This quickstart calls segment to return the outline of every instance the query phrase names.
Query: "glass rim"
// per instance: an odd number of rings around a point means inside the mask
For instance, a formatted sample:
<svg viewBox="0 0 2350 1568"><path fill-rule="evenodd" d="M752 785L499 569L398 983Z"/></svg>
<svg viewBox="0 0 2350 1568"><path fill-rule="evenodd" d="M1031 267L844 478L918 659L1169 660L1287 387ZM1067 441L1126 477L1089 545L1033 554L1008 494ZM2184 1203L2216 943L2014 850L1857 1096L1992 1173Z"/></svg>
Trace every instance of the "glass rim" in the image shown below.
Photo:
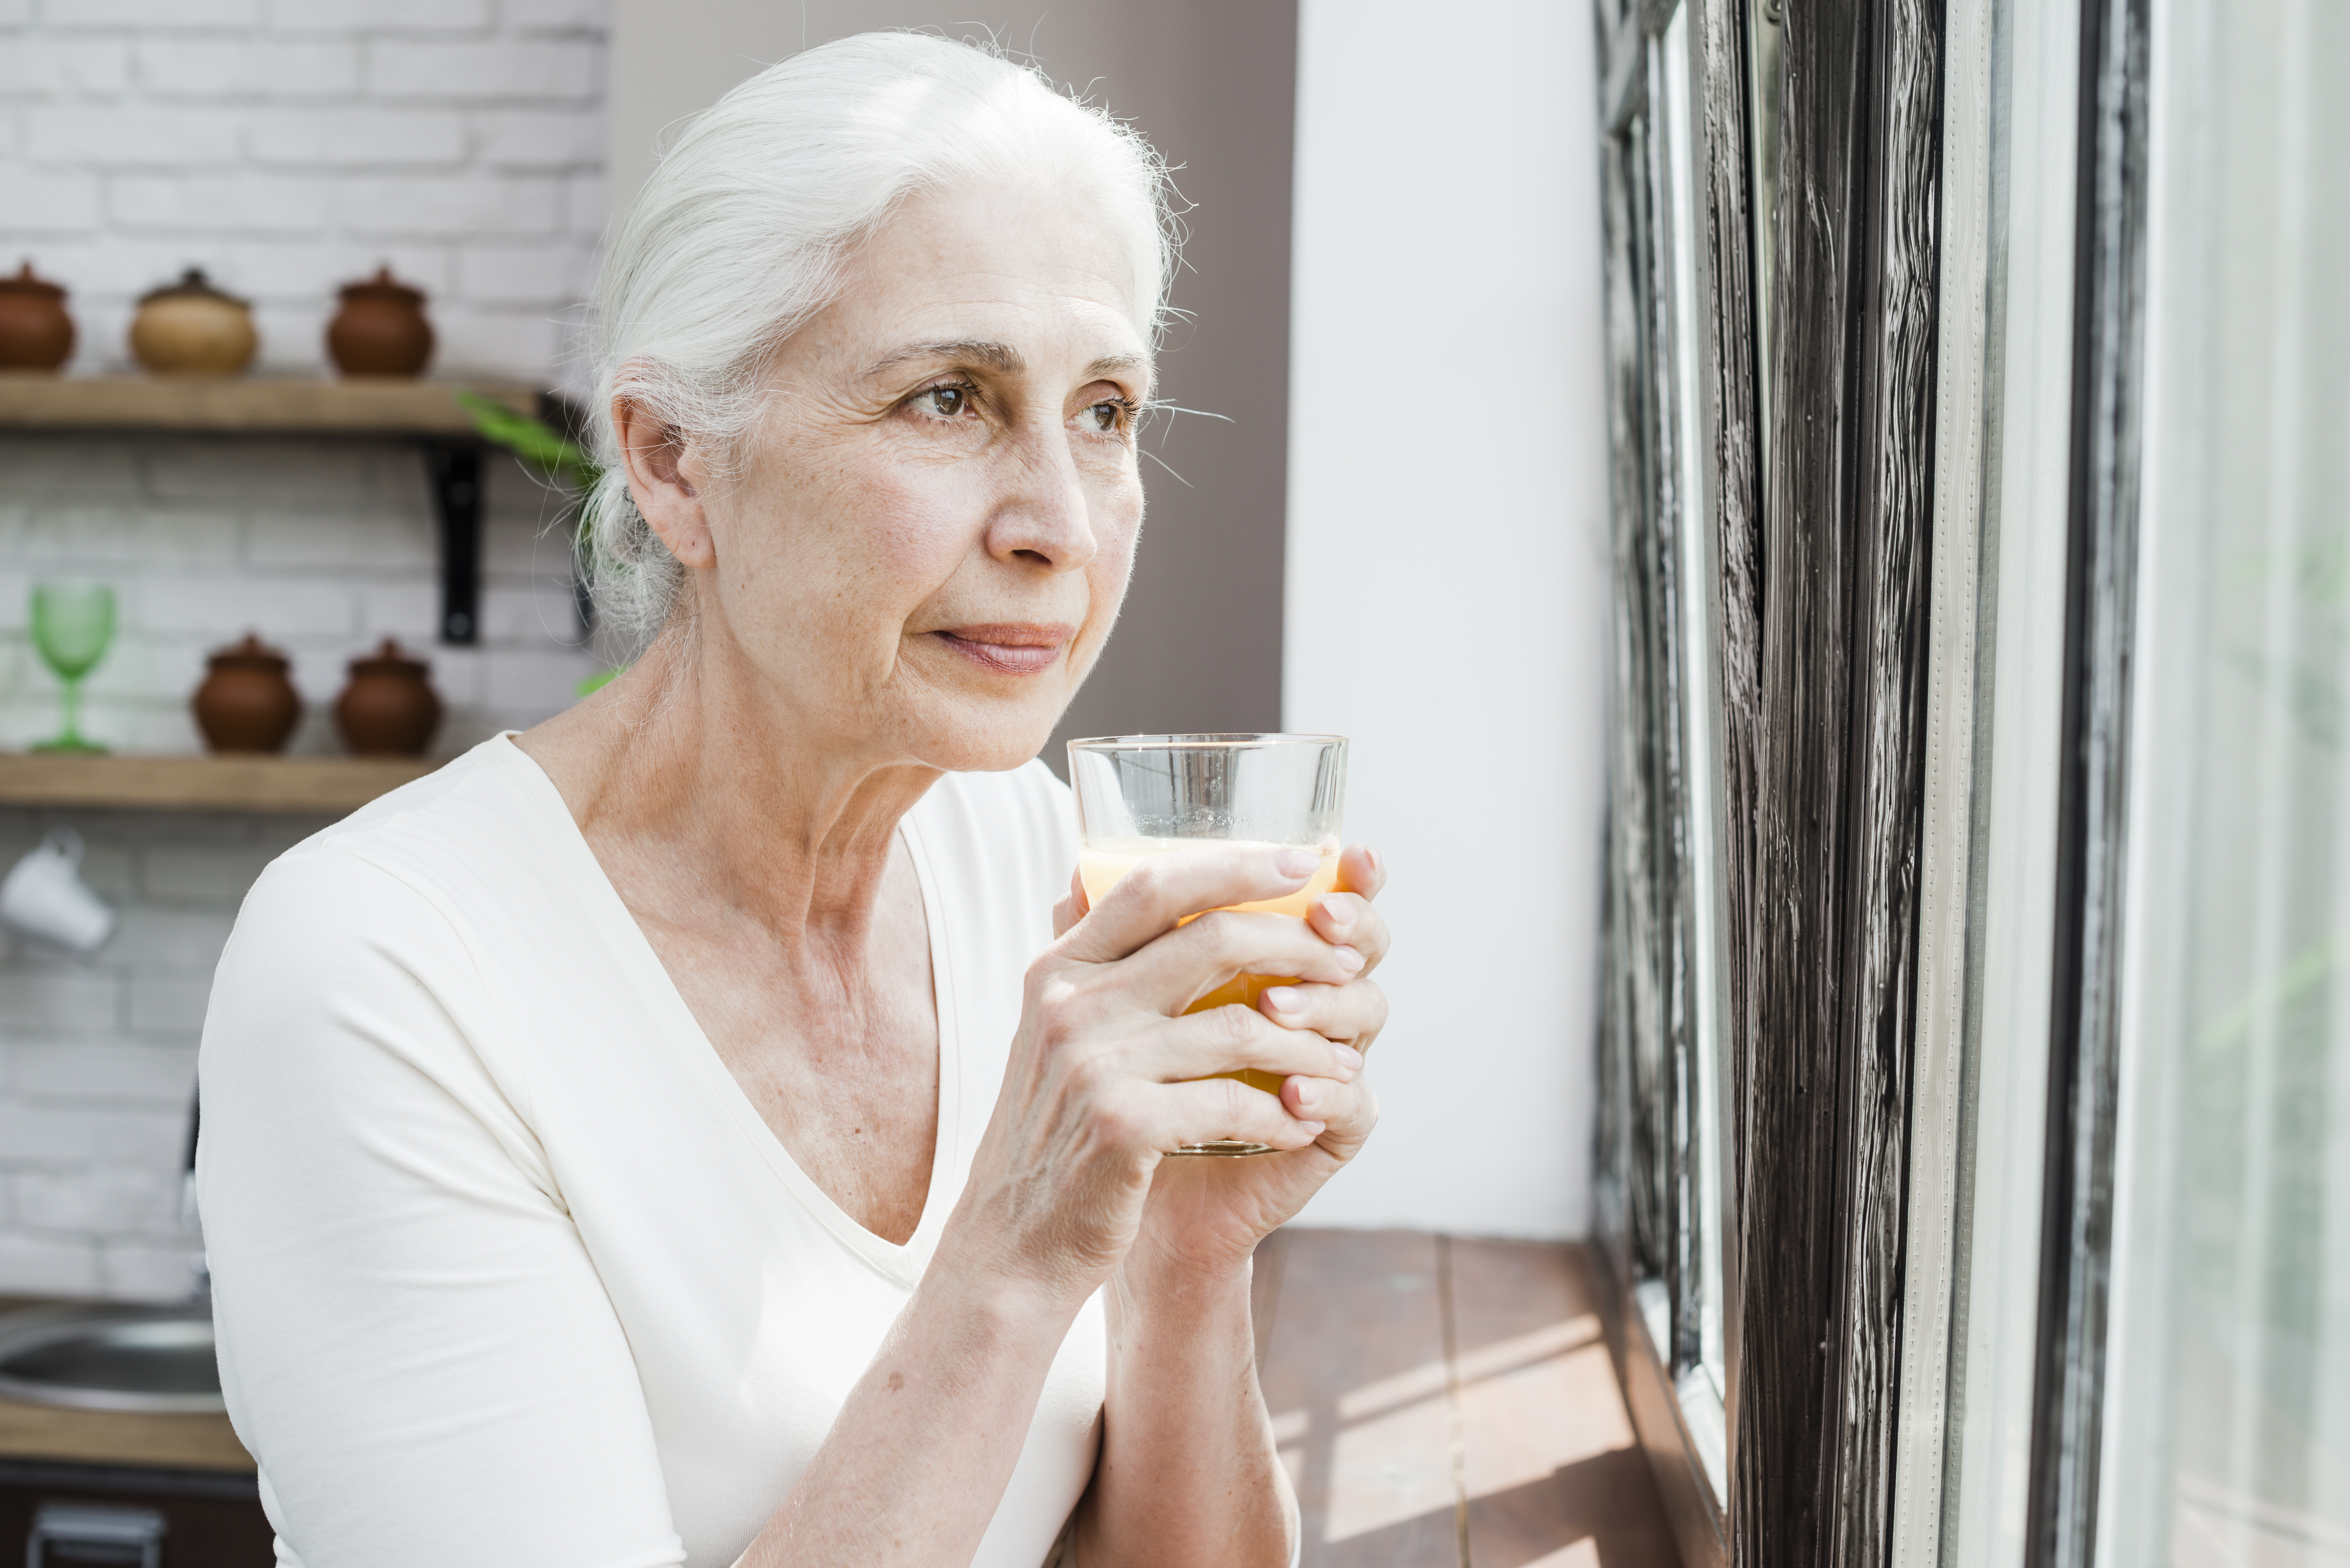
<svg viewBox="0 0 2350 1568"><path fill-rule="evenodd" d="M1066 744L1069 749L1100 752L1125 751L1158 751L1266 748L1286 745L1346 745L1347 738L1340 735L1279 732L1196 732L1103 736L1070 740Z"/></svg>

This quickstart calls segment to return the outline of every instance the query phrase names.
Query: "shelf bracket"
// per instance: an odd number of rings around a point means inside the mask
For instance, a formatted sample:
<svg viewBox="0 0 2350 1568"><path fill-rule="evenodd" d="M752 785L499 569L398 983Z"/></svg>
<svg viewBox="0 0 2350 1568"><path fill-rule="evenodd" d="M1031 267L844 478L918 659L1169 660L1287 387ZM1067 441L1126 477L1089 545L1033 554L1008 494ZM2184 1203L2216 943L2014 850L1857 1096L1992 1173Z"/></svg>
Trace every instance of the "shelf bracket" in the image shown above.
<svg viewBox="0 0 2350 1568"><path fill-rule="evenodd" d="M472 441L427 439L421 443L438 516L441 592L440 640L446 645L467 646L478 642L482 536L481 519L481 445Z"/></svg>

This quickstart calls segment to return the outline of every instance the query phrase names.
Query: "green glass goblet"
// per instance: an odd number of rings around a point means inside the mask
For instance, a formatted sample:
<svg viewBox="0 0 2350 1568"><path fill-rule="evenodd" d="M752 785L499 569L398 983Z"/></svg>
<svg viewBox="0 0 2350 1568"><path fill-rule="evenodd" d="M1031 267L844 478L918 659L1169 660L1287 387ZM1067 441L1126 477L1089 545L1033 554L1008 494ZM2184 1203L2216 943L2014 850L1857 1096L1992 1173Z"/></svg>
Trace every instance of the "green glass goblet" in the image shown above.
<svg viewBox="0 0 2350 1568"><path fill-rule="evenodd" d="M78 729L80 681L106 653L115 628L116 601L111 586L88 582L46 582L34 585L31 607L32 641L45 662L63 683L64 730L57 739L33 746L33 752L47 753L99 754L108 748L83 739Z"/></svg>

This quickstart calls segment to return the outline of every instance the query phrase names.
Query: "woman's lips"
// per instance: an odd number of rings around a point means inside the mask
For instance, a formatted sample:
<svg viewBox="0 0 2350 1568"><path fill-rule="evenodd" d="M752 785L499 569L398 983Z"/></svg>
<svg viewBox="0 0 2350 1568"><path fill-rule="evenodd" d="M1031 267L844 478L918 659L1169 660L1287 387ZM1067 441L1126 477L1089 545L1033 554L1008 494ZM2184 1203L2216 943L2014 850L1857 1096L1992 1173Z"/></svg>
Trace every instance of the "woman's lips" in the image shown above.
<svg viewBox="0 0 2350 1568"><path fill-rule="evenodd" d="M931 634L957 653L992 673L1030 675L1043 672L1057 662L1063 649L1075 635L1076 628L1058 624L1041 625L1022 623L968 626Z"/></svg>

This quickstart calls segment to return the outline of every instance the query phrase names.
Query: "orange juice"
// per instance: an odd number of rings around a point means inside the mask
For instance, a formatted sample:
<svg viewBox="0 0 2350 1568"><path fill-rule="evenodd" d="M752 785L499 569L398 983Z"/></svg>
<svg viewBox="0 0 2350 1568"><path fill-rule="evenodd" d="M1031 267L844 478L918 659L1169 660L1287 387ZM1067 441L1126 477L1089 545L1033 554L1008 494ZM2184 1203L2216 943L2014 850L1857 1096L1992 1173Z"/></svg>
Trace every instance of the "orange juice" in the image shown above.
<svg viewBox="0 0 2350 1568"><path fill-rule="evenodd" d="M1097 905L1125 875L1146 858L1219 843L1241 845L1243 841L1161 838L1136 838L1086 845L1081 851L1079 872L1089 905ZM1320 864L1302 889L1280 898L1243 903L1229 907L1238 910L1282 914L1304 919L1315 899L1333 889L1337 877L1338 853L1336 845L1322 846ZM1293 982L1289 977L1243 974L1198 999L1184 1011L1189 1013L1235 1003L1254 1007L1266 988ZM1284 1080L1280 1075L1252 1069L1211 1075L1236 1078L1265 1092L1278 1096Z"/></svg>

